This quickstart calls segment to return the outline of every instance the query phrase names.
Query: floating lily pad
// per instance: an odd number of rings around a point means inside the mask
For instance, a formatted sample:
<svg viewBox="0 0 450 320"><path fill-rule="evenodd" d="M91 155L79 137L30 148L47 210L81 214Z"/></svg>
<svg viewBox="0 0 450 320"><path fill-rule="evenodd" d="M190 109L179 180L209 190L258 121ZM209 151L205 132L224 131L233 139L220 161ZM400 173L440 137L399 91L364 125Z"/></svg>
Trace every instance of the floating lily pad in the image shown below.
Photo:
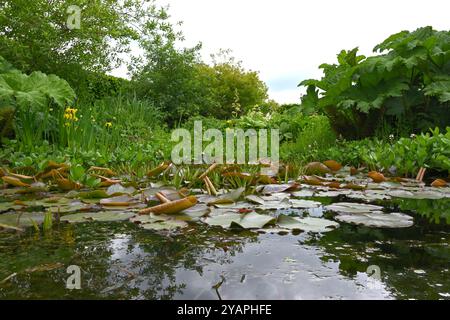
<svg viewBox="0 0 450 320"><path fill-rule="evenodd" d="M435 200L444 198L447 196L443 193L438 191L426 190L413 192L404 190L394 190L387 193L393 197L403 198L422 199L430 199Z"/></svg>
<svg viewBox="0 0 450 320"><path fill-rule="evenodd" d="M321 206L321 203L316 201L304 200L291 199L289 201L292 207L292 208L303 209L313 208L317 208Z"/></svg>
<svg viewBox="0 0 450 320"><path fill-rule="evenodd" d="M164 215L155 215L152 213L151 213L147 215L135 215L134 217L130 218L130 222L132 222L138 224L153 223L155 222L167 220L166 216Z"/></svg>
<svg viewBox="0 0 450 320"><path fill-rule="evenodd" d="M331 231L339 227L339 224L333 221L325 219L319 218L309 218L311 217L304 218L292 217L284 215L280 215L277 221L277 225L282 228L294 230L299 230L311 232L319 232L319 233Z"/></svg>
<svg viewBox="0 0 450 320"><path fill-rule="evenodd" d="M124 221L128 220L136 214L129 212L118 212L112 211L110 212L96 212L78 213L66 215L60 218L60 221L71 223L79 223L92 221L105 222L109 222Z"/></svg>
<svg viewBox="0 0 450 320"><path fill-rule="evenodd" d="M254 208L254 205L250 203L241 201L243 202L232 203L228 204L215 204L214 206L215 208L224 209L250 209Z"/></svg>
<svg viewBox="0 0 450 320"><path fill-rule="evenodd" d="M106 193L110 196L114 195L114 196L122 194L133 194L136 190L133 186L125 188L120 184L114 184L110 186L107 188Z"/></svg>
<svg viewBox="0 0 450 320"><path fill-rule="evenodd" d="M79 223L88 222L86 218L85 217L86 213L73 213L75 214L70 214L62 216L60 219L61 222L74 223Z"/></svg>
<svg viewBox="0 0 450 320"><path fill-rule="evenodd" d="M17 227L26 227L33 226L33 220L37 224L41 224L44 219L44 212L25 212L23 213L5 213L0 215L0 224L8 226Z"/></svg>
<svg viewBox="0 0 450 320"><path fill-rule="evenodd" d="M104 205L105 206L125 206L132 205L134 201L136 200L128 195L123 195L121 196L115 196L117 197L108 198L100 200L100 204Z"/></svg>
<svg viewBox="0 0 450 320"><path fill-rule="evenodd" d="M232 222L239 222L242 216L241 214L235 213L226 213L224 214L208 217L204 220L205 223L212 226L220 226L223 228L228 228L231 226Z"/></svg>
<svg viewBox="0 0 450 320"><path fill-rule="evenodd" d="M96 190L84 192L80 192L78 195L79 198L84 199L98 199L107 198L111 196L104 191L105 190L98 189L100 190Z"/></svg>
<svg viewBox="0 0 450 320"><path fill-rule="evenodd" d="M23 208L24 206L21 205L17 205L12 202L0 202L0 212L2 212L12 210L19 210Z"/></svg>
<svg viewBox="0 0 450 320"><path fill-rule="evenodd" d="M109 212L101 212L89 213L85 214L85 219L90 219L94 221L107 222L124 221L128 220L136 214L129 212L117 212L111 211Z"/></svg>
<svg viewBox="0 0 450 320"><path fill-rule="evenodd" d="M300 197L298 198L307 197L312 197L314 195L314 191L312 190L300 190L302 191L297 191L292 193L292 196L295 197Z"/></svg>
<svg viewBox="0 0 450 320"><path fill-rule="evenodd" d="M251 212L247 214L246 214L240 219L237 221L232 221L231 223L231 227L240 227L246 229L257 229L262 228L266 225L275 222L276 218L273 217L268 215L259 214L255 212Z"/></svg>
<svg viewBox="0 0 450 320"><path fill-rule="evenodd" d="M292 191L298 188L298 184L268 184L270 185L258 186L256 189L256 191L262 194L268 194L279 193L288 191Z"/></svg>
<svg viewBox="0 0 450 320"><path fill-rule="evenodd" d="M206 215L210 212L210 208L207 205L203 204L197 204L196 206L189 208L181 212L180 214L189 216L193 218L198 218L202 217Z"/></svg>
<svg viewBox="0 0 450 320"><path fill-rule="evenodd" d="M284 199L280 201L265 201L263 205L260 205L256 207L257 209L264 210L270 210L287 209L292 207L292 206L289 199L287 198Z"/></svg>
<svg viewBox="0 0 450 320"><path fill-rule="evenodd" d="M387 228L405 228L409 227L413 225L413 219L411 216L401 213L393 213L373 212L368 213L360 214L344 214L336 216L335 219L341 222L349 223L359 225L363 225L368 227Z"/></svg>
<svg viewBox="0 0 450 320"><path fill-rule="evenodd" d="M208 201L208 205L224 204L233 203L237 201L241 196L245 190L245 188L239 188L230 192L219 196L212 200Z"/></svg>
<svg viewBox="0 0 450 320"><path fill-rule="evenodd" d="M253 203L260 204L258 205L263 205L265 202L265 200L258 196L254 195L249 195L245 197L245 199Z"/></svg>
<svg viewBox="0 0 450 320"><path fill-rule="evenodd" d="M335 191L321 191L315 194L314 193L314 197L337 197L341 195L346 195L351 193L353 191L347 190L337 190Z"/></svg>
<svg viewBox="0 0 450 320"><path fill-rule="evenodd" d="M388 200L392 197L388 195L381 192L375 192L367 190L368 191L357 193L359 192L353 192L346 195L348 198L352 199L363 200L368 202L376 200Z"/></svg>
<svg viewBox="0 0 450 320"><path fill-rule="evenodd" d="M168 230L172 230L180 228L184 228L188 226L188 223L184 221L171 219L169 220L161 221L157 222L141 224L140 227L147 230L159 231Z"/></svg>
<svg viewBox="0 0 450 320"><path fill-rule="evenodd" d="M339 202L341 203L336 203L329 205L325 207L325 210L335 212L339 214L345 214L349 213L354 214L360 214L369 213L375 211L379 211L383 209L383 207L374 205L357 203Z"/></svg>

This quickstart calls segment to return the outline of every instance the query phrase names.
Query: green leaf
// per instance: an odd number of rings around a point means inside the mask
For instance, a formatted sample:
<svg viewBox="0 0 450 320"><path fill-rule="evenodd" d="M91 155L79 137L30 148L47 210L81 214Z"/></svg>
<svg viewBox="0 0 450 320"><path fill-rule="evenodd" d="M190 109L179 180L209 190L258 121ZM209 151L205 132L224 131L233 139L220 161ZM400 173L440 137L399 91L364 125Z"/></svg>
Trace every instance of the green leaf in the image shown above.
<svg viewBox="0 0 450 320"><path fill-rule="evenodd" d="M259 214L255 212L251 212L247 214L246 214L240 219L236 221L234 219L231 223L230 227L238 227L246 229L257 229L262 228L268 224L273 223L275 222L276 218L272 217L273 216Z"/></svg>
<svg viewBox="0 0 450 320"><path fill-rule="evenodd" d="M405 214L401 213L392 213L374 212L369 213L359 214L345 214L336 216L335 219L339 221L352 224L363 225L368 227L387 228L405 228L413 226L413 218Z"/></svg>
<svg viewBox="0 0 450 320"><path fill-rule="evenodd" d="M325 219L319 218L309 218L311 217L304 218L292 217L281 214L278 218L276 223L279 227L292 230L300 230L310 232L328 232L333 230L340 226L339 224L333 221Z"/></svg>
<svg viewBox="0 0 450 320"><path fill-rule="evenodd" d="M445 103L450 101L450 78L447 80L445 80L434 82L425 87L424 91L426 96L434 96L438 97L438 98L441 103Z"/></svg>

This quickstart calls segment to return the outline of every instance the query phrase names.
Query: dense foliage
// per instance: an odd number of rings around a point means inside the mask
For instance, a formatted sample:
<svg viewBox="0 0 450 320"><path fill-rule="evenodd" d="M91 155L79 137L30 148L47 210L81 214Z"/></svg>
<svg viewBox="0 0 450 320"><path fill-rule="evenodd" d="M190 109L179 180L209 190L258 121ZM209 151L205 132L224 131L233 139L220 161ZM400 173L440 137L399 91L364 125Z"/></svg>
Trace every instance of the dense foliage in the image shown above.
<svg viewBox="0 0 450 320"><path fill-rule="evenodd" d="M435 31L429 26L412 32L404 31L393 35L375 47L376 56L366 57L357 54L358 48L348 51L343 50L338 56L338 64L321 64L325 76L319 80L306 80L301 82L300 86L307 86L307 93L302 99L302 105L305 110L317 110L326 114L330 119L334 129L347 138L361 138L373 135L378 131L396 130L402 134L418 133L434 126L443 128L450 123L450 31Z"/></svg>
<svg viewBox="0 0 450 320"><path fill-rule="evenodd" d="M148 63L135 75L134 80L138 96L154 101L159 108L166 113L168 122L172 125L181 123L190 117L199 115L210 116L220 119L227 119L240 116L246 113L256 106L264 104L268 98L266 85L259 78L257 72L245 70L240 63L228 58L223 61L214 61L213 66L202 62L198 55L199 47L187 49L176 49L174 44L169 44L147 54Z"/></svg>
<svg viewBox="0 0 450 320"><path fill-rule="evenodd" d="M356 167L361 166L366 166L371 170L383 171L392 174L405 175L414 177L421 167L430 168L436 171L446 174L450 174L450 127L443 133L437 128L428 132L406 138L401 138L396 141L393 138L387 141L379 139L367 139L349 142L343 141L329 149L324 150L320 153L318 158L322 160L333 159Z"/></svg>

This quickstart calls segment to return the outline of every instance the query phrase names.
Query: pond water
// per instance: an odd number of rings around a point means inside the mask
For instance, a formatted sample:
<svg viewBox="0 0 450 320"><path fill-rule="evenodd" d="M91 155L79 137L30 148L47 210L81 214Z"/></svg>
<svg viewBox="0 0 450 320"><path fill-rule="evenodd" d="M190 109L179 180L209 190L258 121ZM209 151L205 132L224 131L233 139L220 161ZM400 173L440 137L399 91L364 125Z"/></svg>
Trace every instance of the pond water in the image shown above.
<svg viewBox="0 0 450 320"><path fill-rule="evenodd" d="M0 232L0 299L252 299L450 299L450 229L446 222L432 215L442 216L442 210L449 210L449 199L437 200L412 200L390 204L414 216L415 226L403 229L379 229L342 223L338 229L324 234L297 233L284 235L274 234L260 234L246 230L226 230L201 224L192 224L182 232L159 233L142 229L130 222L102 223L56 224L50 232L37 234L31 227L23 233ZM81 267L81 290L66 290L67 269L71 264ZM313 216L322 216L321 208L308 211Z"/></svg>

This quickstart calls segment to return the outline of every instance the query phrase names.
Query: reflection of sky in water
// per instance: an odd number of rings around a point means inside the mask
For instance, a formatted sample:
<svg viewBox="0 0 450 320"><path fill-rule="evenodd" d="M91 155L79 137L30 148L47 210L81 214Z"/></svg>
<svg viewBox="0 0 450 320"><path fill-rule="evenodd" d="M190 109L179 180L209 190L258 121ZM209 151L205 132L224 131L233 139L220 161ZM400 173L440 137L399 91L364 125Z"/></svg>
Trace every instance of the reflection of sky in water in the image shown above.
<svg viewBox="0 0 450 320"><path fill-rule="evenodd" d="M224 299L383 299L399 298L432 299L450 299L450 287L448 262L450 255L450 236L448 226L431 226L416 218L417 223L414 227L400 230L387 230L354 226L343 224L336 230L322 235L259 235L246 231L232 232L200 225L192 225L189 230L178 233L174 232L168 237L144 230L130 223L93 223L59 226L48 236L38 239L32 231L20 236L0 232L0 281L16 271L17 276L0 287L0 299L13 298L85 299L94 298L123 299L218 299L219 295ZM65 267L72 264L79 265L82 270L82 291L67 291L64 285L67 278ZM54 262L62 263L64 267L49 272L35 272L30 274L22 270ZM365 270L371 265L380 266L382 282L369 278ZM322 216L321 208L281 212L297 215ZM431 205L430 212L438 212L442 202L406 203L414 207L422 203Z"/></svg>
<svg viewBox="0 0 450 320"><path fill-rule="evenodd" d="M246 243L242 251L231 257L221 250L209 251L202 256L197 257L196 266L200 267L200 271L177 266L174 276L174 281L178 284L185 284L184 288L173 297L177 299L218 299L217 293L212 287L221 281L222 276L225 280L218 289L220 296L224 299L387 299L392 298L392 294L382 282L370 279L366 273L358 272L355 277L351 278L341 275L339 271L339 263L331 260L325 261L319 259L325 255L319 247L299 244L297 236L260 235L258 242ZM110 245L112 269L111 275L118 272L124 275L128 273L137 275L127 282L127 287L139 288L139 292L146 291L154 282L150 280L152 274L142 270L142 266L146 260L151 259L151 254L146 252L128 236L121 235L112 240ZM170 285L171 280L165 277L160 284L160 289ZM118 289L113 283L111 290Z"/></svg>

